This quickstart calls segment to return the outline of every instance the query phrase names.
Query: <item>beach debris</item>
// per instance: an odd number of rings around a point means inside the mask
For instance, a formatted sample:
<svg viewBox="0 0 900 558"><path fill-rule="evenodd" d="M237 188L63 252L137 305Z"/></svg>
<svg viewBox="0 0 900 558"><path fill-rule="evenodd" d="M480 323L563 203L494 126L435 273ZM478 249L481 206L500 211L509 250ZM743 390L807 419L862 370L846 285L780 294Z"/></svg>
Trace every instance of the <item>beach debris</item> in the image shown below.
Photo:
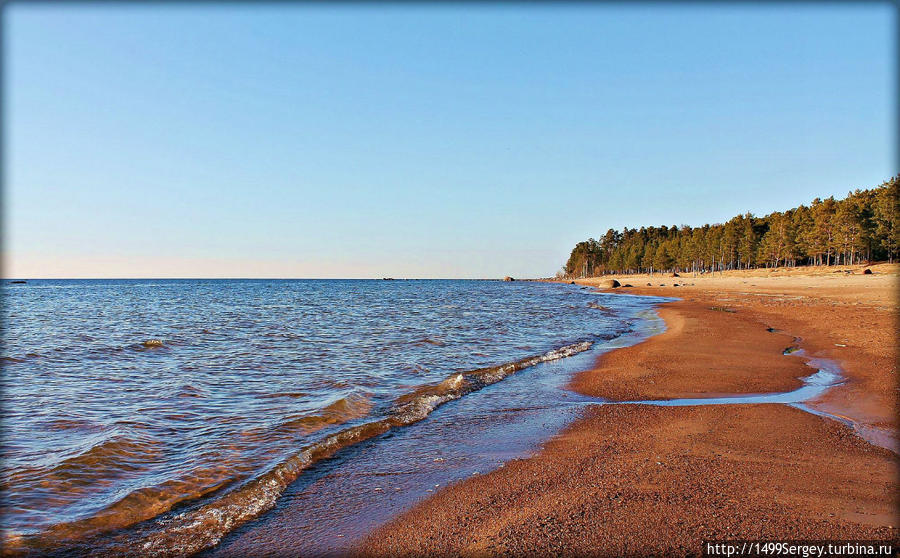
<svg viewBox="0 0 900 558"><path fill-rule="evenodd" d="M516 280L510 276L505 276L502 281L511 282Z"/></svg>
<svg viewBox="0 0 900 558"><path fill-rule="evenodd" d="M848 345L844 344L835 343L835 346L840 347L845 347Z"/></svg>
<svg viewBox="0 0 900 558"><path fill-rule="evenodd" d="M147 348L155 348L164 346L164 342L160 339L150 339L143 342L142 345Z"/></svg>
<svg viewBox="0 0 900 558"><path fill-rule="evenodd" d="M710 307L710 310L731 313L736 313L736 310L729 308L725 307L713 306L715 307Z"/></svg>

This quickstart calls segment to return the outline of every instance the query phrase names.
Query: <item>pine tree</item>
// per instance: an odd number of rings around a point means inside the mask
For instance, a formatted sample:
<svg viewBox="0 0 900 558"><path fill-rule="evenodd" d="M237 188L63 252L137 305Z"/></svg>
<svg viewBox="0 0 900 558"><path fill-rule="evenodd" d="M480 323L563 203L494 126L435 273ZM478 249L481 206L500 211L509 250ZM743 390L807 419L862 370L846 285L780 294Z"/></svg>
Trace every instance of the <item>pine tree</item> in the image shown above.
<svg viewBox="0 0 900 558"><path fill-rule="evenodd" d="M693 228L687 225L677 226L642 227L638 229L608 230L598 241L592 238L575 245L564 268L566 275L650 272L674 269L701 273L761 266L831 265L883 258L894 260L900 249L900 207L898 203L899 175L870 190L855 190L842 200L816 198L810 205L758 217L748 213L736 216L724 223Z"/></svg>

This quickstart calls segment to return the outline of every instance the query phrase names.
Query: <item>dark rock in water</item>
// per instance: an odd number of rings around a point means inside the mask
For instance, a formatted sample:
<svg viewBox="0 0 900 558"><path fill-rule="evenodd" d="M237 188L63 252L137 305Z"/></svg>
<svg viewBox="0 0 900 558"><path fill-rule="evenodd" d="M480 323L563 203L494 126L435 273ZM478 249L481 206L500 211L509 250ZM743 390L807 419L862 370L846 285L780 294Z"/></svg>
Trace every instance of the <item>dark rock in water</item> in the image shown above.
<svg viewBox="0 0 900 558"><path fill-rule="evenodd" d="M510 281L515 281L515 279L509 276L507 276L503 278L503 281L512 282Z"/></svg>
<svg viewBox="0 0 900 558"><path fill-rule="evenodd" d="M572 285L575 285L576 284L575 281L570 281L571 286Z"/></svg>
<svg viewBox="0 0 900 558"><path fill-rule="evenodd" d="M599 282L597 286L601 288L617 288L621 286L617 280L613 279L607 279Z"/></svg>
<svg viewBox="0 0 900 558"><path fill-rule="evenodd" d="M863 272L863 274L869 275L873 273L870 268L866 268Z"/></svg>
<svg viewBox="0 0 900 558"><path fill-rule="evenodd" d="M390 281L388 280L394 280L394 278L390 277L383 277L382 280Z"/></svg>
<svg viewBox="0 0 900 558"><path fill-rule="evenodd" d="M24 280L14 280L9 282L11 283L9 284L25 284L28 282Z"/></svg>

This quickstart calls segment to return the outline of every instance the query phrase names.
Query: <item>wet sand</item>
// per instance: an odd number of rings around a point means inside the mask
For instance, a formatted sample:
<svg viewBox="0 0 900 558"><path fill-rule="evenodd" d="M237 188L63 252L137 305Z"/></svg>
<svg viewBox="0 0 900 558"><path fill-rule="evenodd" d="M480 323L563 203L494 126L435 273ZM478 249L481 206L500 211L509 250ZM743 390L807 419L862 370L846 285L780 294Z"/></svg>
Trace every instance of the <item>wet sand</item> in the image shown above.
<svg viewBox="0 0 900 558"><path fill-rule="evenodd" d="M616 401L626 401L699 397L729 394L758 393L791 391L803 385L800 379L813 371L799 358L786 359L783 350L797 345L794 336L783 332L768 332L765 326L729 310L713 310L707 301L682 300L665 305L658 313L666 322L666 331L642 344L612 352L600 358L596 372L578 375L569 386L578 392Z"/></svg>
<svg viewBox="0 0 900 558"><path fill-rule="evenodd" d="M660 275L622 278L622 283L636 285L616 292L676 296L684 301L662 308L663 313L677 309L688 320L697 315L688 308L703 312L701 323L712 324L713 335L736 342L719 344L720 349L741 351L741 340L760 349L755 356L743 353L755 362L771 362L773 347L765 345L765 336L758 326L774 328L787 336L800 338L798 345L810 356L834 360L841 366L848 380L811 404L814 408L848 418L867 430L874 430L897 439L898 423L898 360L900 265L872 265L873 275L862 275L863 266L770 271L764 270L727 273L723 276L694 277L688 274L675 278ZM678 352L694 351L697 358L702 357L702 324ZM770 377L767 381L775 382L774 377L791 373L760 365L759 370ZM708 366L702 368L705 382L714 382L715 372ZM733 358L728 365L729 371L742 368L741 358ZM754 335L746 334L748 326ZM742 391L734 385L735 393Z"/></svg>
<svg viewBox="0 0 900 558"><path fill-rule="evenodd" d="M496 471L449 486L373 533L358 550L370 555L561 553L603 555L659 553L700 554L703 539L897 539L898 455L862 439L850 426L784 404L663 407L644 405L597 405L528 460L517 460ZM878 266L875 275L833 274L831 270L781 273L776 279L764 271L727 274L722 277L628 277L619 281L642 286L617 290L624 293L676 296L683 298L659 310L669 329L644 343L603 355L594 369L576 376L570 387L585 394L619 400L661 399L794 390L811 371L800 358L782 355L783 349L798 343L809 356L834 359L843 367L847 381L810 404L813 408L852 419L870 437L889 444L896 431L896 266Z"/></svg>

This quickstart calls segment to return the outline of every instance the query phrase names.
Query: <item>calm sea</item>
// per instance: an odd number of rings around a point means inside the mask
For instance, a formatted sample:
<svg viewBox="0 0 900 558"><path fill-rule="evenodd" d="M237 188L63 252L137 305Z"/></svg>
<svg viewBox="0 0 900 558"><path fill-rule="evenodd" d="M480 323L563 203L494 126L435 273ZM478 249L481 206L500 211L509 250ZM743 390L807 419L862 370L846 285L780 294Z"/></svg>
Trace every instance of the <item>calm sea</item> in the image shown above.
<svg viewBox="0 0 900 558"><path fill-rule="evenodd" d="M427 417L442 404L479 406L476 394L488 386L507 397L523 396L527 383L502 380L539 365L596 349L635 331L654 299L598 294L573 285L487 281L417 280L32 280L25 284L4 284L3 387L3 529L6 548L42 551L87 543L112 534L149 552L190 552L210 547L236 527L272 508L284 491L312 465L360 442L374 443L413 424L427 432Z"/></svg>

